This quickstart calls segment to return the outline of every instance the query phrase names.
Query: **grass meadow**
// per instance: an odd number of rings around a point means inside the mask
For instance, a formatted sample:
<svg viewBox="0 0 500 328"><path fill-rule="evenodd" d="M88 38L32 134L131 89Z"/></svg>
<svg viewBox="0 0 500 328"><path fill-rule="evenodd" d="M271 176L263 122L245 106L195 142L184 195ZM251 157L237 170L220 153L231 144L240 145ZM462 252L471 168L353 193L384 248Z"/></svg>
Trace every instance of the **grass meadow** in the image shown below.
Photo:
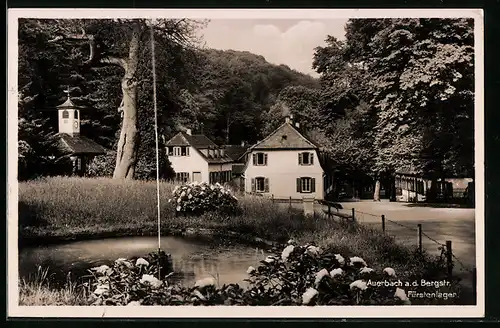
<svg viewBox="0 0 500 328"><path fill-rule="evenodd" d="M84 178L55 177L19 183L19 248L32 244L48 244L66 240L141 235L156 235L157 229L156 182L138 181L122 181L105 178L88 179ZM426 254L419 254L413 249L395 243L393 239L376 231L327 218L321 215L311 218L305 218L299 209L292 209L262 197L238 196L242 212L236 216L223 216L212 214L197 216L176 216L174 207L167 201L176 185L165 182L160 185L161 203L161 233L167 235L189 228L213 229L219 231L229 231L278 242L285 242L292 237L300 243L314 243L318 246L351 256L360 256L375 269L381 270L385 267L393 267L400 275L400 279L407 280L423 277L436 280L439 270L436 266L436 258ZM46 284L42 271L30 281L20 282L20 302L25 305L82 304L82 298L70 284L65 290L55 290Z"/></svg>

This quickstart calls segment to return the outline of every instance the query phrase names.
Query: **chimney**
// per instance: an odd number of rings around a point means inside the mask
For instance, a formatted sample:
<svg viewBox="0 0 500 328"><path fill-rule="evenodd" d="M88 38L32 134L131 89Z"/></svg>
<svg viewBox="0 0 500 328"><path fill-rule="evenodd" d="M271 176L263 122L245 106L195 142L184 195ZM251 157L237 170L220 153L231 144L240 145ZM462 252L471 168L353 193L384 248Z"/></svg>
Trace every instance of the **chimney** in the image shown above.
<svg viewBox="0 0 500 328"><path fill-rule="evenodd" d="M295 125L296 128L300 128L300 126L299 122L296 122Z"/></svg>
<svg viewBox="0 0 500 328"><path fill-rule="evenodd" d="M186 129L186 134L191 135L192 135L192 130L190 129Z"/></svg>

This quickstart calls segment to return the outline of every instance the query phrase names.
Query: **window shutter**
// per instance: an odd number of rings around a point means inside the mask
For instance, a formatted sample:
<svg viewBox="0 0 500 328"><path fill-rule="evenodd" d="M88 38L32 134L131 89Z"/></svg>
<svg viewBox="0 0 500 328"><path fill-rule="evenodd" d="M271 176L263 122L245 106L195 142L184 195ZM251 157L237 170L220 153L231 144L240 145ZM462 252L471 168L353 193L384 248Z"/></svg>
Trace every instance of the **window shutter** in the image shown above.
<svg viewBox="0 0 500 328"><path fill-rule="evenodd" d="M252 155L253 159L253 165L257 165L257 154L254 154Z"/></svg>
<svg viewBox="0 0 500 328"><path fill-rule="evenodd" d="M313 165L314 163L314 153L310 153L310 164Z"/></svg>
<svg viewBox="0 0 500 328"><path fill-rule="evenodd" d="M301 192L301 180L302 179L298 178L296 180L296 190L297 192Z"/></svg>
<svg viewBox="0 0 500 328"><path fill-rule="evenodd" d="M311 192L315 192L315 178L311 178Z"/></svg>
<svg viewBox="0 0 500 328"><path fill-rule="evenodd" d="M265 155L264 153L264 165L267 165L268 156L267 152Z"/></svg>
<svg viewBox="0 0 500 328"><path fill-rule="evenodd" d="M257 191L256 190L255 178L252 178L251 181L251 191L253 192Z"/></svg>
<svg viewBox="0 0 500 328"><path fill-rule="evenodd" d="M190 147L188 147L190 146L186 147L186 156L190 156L189 150L190 152Z"/></svg>
<svg viewBox="0 0 500 328"><path fill-rule="evenodd" d="M267 178L265 178L264 184L265 182L264 190L265 192L269 192L269 179Z"/></svg>
<svg viewBox="0 0 500 328"><path fill-rule="evenodd" d="M302 158L303 153L299 153L298 156L299 165L302 165L303 163L303 156Z"/></svg>

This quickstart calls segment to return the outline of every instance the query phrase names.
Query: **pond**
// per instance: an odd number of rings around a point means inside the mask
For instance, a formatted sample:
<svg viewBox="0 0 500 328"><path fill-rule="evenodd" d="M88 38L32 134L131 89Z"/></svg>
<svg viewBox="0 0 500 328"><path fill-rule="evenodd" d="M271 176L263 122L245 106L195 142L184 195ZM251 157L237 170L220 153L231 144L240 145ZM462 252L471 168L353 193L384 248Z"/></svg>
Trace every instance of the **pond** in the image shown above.
<svg viewBox="0 0 500 328"><path fill-rule="evenodd" d="M158 237L121 237L96 240L79 241L63 244L25 248L20 250L19 259L19 272L20 278L30 279L32 275L36 273L38 266L49 269L50 281L57 286L67 281L68 271L73 279L87 273L87 269L104 264L111 266L117 258L128 258L145 256L151 252L158 251ZM174 272L172 277L173 281L187 285L192 285L197 279L213 276L221 284L237 283L244 286L247 275L246 271L249 266L258 266L260 261L266 257L266 253L260 249L250 247L219 242L215 240L204 240L169 236L161 238L161 249L172 256Z"/></svg>

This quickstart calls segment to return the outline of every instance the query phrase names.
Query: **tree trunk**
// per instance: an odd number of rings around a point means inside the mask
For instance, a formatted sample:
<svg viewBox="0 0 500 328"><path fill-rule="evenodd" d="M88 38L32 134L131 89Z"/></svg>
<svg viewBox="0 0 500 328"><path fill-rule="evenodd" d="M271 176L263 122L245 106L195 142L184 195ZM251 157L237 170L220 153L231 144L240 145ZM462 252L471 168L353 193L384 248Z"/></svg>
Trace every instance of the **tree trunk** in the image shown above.
<svg viewBox="0 0 500 328"><path fill-rule="evenodd" d="M137 155L139 139L137 124L137 89L136 74L139 58L139 39L140 27L136 22L133 32L129 48L129 56L123 66L125 73L121 84L123 96L121 108L123 115L120 136L118 143L116 163L113 178L118 179L133 179L135 171L135 167L137 160Z"/></svg>
<svg viewBox="0 0 500 328"><path fill-rule="evenodd" d="M380 201L380 192L381 186L380 179L377 179L375 184L375 188L373 198L374 201Z"/></svg>

